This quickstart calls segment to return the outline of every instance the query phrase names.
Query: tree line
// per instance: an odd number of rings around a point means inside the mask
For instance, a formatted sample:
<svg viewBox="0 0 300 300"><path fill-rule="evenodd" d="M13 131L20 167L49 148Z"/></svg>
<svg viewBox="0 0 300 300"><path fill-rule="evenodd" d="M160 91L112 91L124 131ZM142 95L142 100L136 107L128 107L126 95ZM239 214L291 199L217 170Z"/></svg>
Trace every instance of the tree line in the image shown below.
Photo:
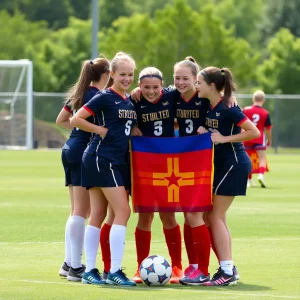
<svg viewBox="0 0 300 300"><path fill-rule="evenodd" d="M211 65L229 67L234 73L240 92L252 93L255 88L263 89L267 93L300 94L300 19L298 15L300 8L300 0L168 0L163 1L151 0L146 1L134 0L100 0L99 51L110 59L117 51L122 50L132 54L136 61L139 69L152 64L162 70L166 84L172 83L173 64L189 55L193 55L201 67ZM64 92L77 78L83 60L90 58L91 36L90 1L74 0L2 0L0 4L0 59L17 59L28 58L34 62L34 90L41 92ZM280 112L288 117L287 103L280 103ZM295 126L295 120L289 115L289 121Z"/></svg>

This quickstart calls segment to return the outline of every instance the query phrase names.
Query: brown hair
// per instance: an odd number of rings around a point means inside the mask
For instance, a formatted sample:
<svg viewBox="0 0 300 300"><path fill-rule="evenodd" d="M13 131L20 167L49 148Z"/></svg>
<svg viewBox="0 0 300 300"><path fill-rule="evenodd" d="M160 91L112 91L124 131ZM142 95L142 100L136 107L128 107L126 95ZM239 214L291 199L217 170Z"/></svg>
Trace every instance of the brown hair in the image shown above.
<svg viewBox="0 0 300 300"><path fill-rule="evenodd" d="M118 68L118 66L120 62L126 62L131 63L135 66L133 67L136 68L136 64L134 59L128 54L124 52L117 52L113 59L111 61L111 71L115 73ZM110 76L109 80L105 88L108 88L112 86L113 84L113 78Z"/></svg>
<svg viewBox="0 0 300 300"><path fill-rule="evenodd" d="M200 73L204 78L205 82L208 84L214 83L216 88L219 92L223 91L224 95L222 101L224 105L228 107L229 100L232 95L232 93L236 90L236 86L233 80L233 77L231 72L228 68L224 68L220 69L215 67L208 67L200 71Z"/></svg>
<svg viewBox="0 0 300 300"><path fill-rule="evenodd" d="M177 62L174 66L174 71L176 67L187 67L191 69L193 75L196 76L197 76L198 72L199 72L200 68L195 59L191 56L187 56L183 61Z"/></svg>
<svg viewBox="0 0 300 300"><path fill-rule="evenodd" d="M100 81L102 74L110 72L110 64L108 60L104 57L100 57L93 60L88 60L84 61L82 67L81 72L77 81L72 87L68 90L66 100L70 100L70 104L73 110L81 108L83 104L83 100L84 96L88 89L92 81Z"/></svg>

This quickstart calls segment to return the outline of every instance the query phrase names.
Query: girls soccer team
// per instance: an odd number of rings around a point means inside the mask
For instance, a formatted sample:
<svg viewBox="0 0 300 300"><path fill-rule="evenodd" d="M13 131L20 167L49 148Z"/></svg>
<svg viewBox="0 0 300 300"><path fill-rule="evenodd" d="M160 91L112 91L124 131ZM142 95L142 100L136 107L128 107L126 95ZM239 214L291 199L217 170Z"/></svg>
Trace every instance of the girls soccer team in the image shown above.
<svg viewBox="0 0 300 300"><path fill-rule="evenodd" d="M181 232L174 213L160 213L164 233L172 263L172 274L171 283L212 286L236 284L237 276L231 253L231 238L226 220L226 213L236 195L245 195L250 165L250 161L241 142L258 137L260 133L252 122L247 119L238 106L230 106L234 86L230 70L210 67L200 71L192 56L174 65L174 84L176 89L163 89L162 73L154 67L149 67L142 70L139 77L139 84L142 97L141 101L133 101L126 93L133 81L135 62L128 54L120 52L111 60L110 71L110 78L105 90L99 91L97 95L82 102L80 108L68 123L68 127L72 126L81 132L90 132L93 138L82 155L82 172L79 176L81 189L87 188L90 194L82 196L78 203L85 202L90 211L90 219L84 235L82 228L85 220L88 216L87 210L72 215L80 217L80 243L77 243L78 253L73 257L73 251L67 255L59 274L80 280L82 276L82 282L92 284L113 284L125 286L134 286L141 281L138 270L132 281L122 272L121 265L124 251L126 227L130 214L128 199L128 142L131 135L143 135L151 137L174 137L174 121L176 117L179 127L179 136L195 135L211 131L211 138L215 146L213 196L213 209L208 212L185 213L184 238L189 265L182 273L181 254ZM151 238L151 226L154 213L140 213L135 233L138 266L144 258L149 255ZM210 249L211 245L221 264L217 272L211 279L208 272ZM105 265L105 276L101 276L96 266L96 258L100 239L104 242L100 244ZM85 243L86 265L85 271L78 257L83 245L83 235ZM109 210L109 220L103 226L104 237L100 236L100 228ZM146 116L151 113L157 113L159 120L152 121ZM67 179L68 168L64 167ZM68 223L65 230L67 238ZM68 249L66 237L66 254ZM96 121L91 123L92 116ZM75 97L71 94L70 101Z"/></svg>

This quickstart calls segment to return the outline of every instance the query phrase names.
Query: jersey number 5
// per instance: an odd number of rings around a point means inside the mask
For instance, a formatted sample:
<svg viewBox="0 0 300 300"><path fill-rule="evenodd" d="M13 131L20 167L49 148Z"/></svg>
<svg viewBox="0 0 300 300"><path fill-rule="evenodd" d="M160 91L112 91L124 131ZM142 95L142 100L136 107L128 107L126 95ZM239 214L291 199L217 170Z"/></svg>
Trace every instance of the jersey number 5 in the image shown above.
<svg viewBox="0 0 300 300"><path fill-rule="evenodd" d="M131 129L132 120L128 120L125 125L125 133L128 137L130 135Z"/></svg>
<svg viewBox="0 0 300 300"><path fill-rule="evenodd" d="M252 117L252 122L253 122L256 127L260 119L260 115L258 114L253 114Z"/></svg>

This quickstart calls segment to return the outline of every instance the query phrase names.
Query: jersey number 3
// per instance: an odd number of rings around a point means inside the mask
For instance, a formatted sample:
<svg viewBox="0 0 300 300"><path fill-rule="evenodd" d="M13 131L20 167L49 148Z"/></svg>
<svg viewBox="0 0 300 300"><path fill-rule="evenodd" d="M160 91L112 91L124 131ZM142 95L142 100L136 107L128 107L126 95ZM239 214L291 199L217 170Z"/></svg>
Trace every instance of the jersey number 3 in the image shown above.
<svg viewBox="0 0 300 300"><path fill-rule="evenodd" d="M193 121L190 119L186 119L185 122L187 125L186 129L186 133L191 134L193 131Z"/></svg>
<svg viewBox="0 0 300 300"><path fill-rule="evenodd" d="M155 136L159 136L162 135L162 121L157 121L155 122L154 123L154 134Z"/></svg>

